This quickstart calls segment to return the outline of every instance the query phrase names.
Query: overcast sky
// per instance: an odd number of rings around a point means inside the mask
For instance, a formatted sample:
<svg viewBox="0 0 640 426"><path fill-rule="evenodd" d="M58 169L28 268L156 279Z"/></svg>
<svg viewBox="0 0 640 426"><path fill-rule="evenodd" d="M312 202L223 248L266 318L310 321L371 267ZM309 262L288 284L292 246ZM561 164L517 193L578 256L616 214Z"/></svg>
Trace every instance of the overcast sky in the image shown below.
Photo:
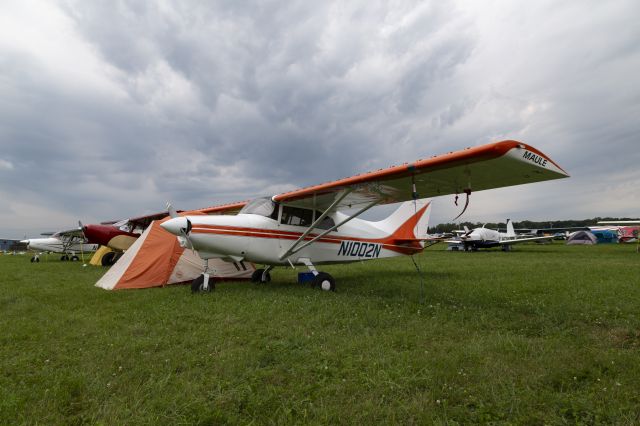
<svg viewBox="0 0 640 426"><path fill-rule="evenodd" d="M163 210L166 200L183 210L275 193L492 141L515 138L539 148L573 176L569 179L475 193L464 219L474 221L537 220L640 215L640 1L618 1L338 1L103 1L3 0L0 13L0 237L16 238L74 226L79 219L86 223L129 217ZM459 212L451 196L436 199L431 224L450 221Z"/></svg>

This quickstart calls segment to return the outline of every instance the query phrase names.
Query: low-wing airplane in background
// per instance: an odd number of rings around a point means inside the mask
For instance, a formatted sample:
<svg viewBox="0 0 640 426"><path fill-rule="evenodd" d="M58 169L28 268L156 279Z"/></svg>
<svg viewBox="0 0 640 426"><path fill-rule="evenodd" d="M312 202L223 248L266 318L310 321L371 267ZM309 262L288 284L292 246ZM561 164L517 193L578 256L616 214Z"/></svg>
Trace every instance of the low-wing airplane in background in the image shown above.
<svg viewBox="0 0 640 426"><path fill-rule="evenodd" d="M20 242L27 244L27 249L35 252L34 256L31 258L31 262L39 262L39 253L45 252L62 253L61 260L64 261L70 260L75 261L79 260L78 253L93 252L97 250L98 244L88 244L81 230L78 228L44 235L50 235L46 238L25 239Z"/></svg>
<svg viewBox="0 0 640 426"><path fill-rule="evenodd" d="M454 239L444 241L454 248L460 247L465 251L471 250L476 251L481 248L485 248L502 247L502 251L510 251L513 244L528 242L532 242L549 241L553 239L553 235L549 236L518 236L515 231L511 221L507 218L507 232L503 233L498 231L481 227L470 230L465 226L465 232Z"/></svg>
<svg viewBox="0 0 640 426"><path fill-rule="evenodd" d="M504 141L467 149L301 189L249 202L209 208L208 213L223 213L232 208L243 207L236 215L192 215L182 216L172 213L173 218L160 225L178 237L182 245L192 248L205 260L216 258L237 262L243 260L266 265L254 273L253 281L270 282L269 272L274 266L304 265L314 274L313 286L326 290L335 290L335 279L327 273L318 271L315 266L320 264L352 262L419 253L425 246L426 224L430 202L423 198L455 194L466 194L465 210L471 193L488 189L568 177L564 170L537 149L518 141ZM358 219L360 215L374 206L403 202L391 216L379 223ZM203 274L192 282L192 291L209 291L213 286L208 265Z"/></svg>

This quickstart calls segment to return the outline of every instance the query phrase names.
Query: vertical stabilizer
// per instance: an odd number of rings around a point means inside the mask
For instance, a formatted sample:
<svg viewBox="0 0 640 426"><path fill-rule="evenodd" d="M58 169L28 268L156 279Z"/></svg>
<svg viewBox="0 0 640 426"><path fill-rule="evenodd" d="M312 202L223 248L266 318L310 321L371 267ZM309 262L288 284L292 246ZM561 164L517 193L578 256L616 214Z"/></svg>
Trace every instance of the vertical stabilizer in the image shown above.
<svg viewBox="0 0 640 426"><path fill-rule="evenodd" d="M507 234L506 236L511 238L512 237L516 237L516 235L513 224L510 219L507 219Z"/></svg>
<svg viewBox="0 0 640 426"><path fill-rule="evenodd" d="M425 238L427 234L428 223L431 210L431 203L429 199L419 199L419 200L403 202L394 213L385 219L376 223L376 226L397 238L406 239L416 239Z"/></svg>

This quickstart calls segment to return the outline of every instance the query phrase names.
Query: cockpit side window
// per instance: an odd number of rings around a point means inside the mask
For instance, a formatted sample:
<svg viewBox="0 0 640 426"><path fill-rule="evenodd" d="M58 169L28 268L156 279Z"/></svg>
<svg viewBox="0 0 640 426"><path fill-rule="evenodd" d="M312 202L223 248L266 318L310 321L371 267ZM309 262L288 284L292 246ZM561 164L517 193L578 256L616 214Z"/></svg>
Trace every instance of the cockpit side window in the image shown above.
<svg viewBox="0 0 640 426"><path fill-rule="evenodd" d="M291 207L287 206L283 206L281 223L284 224L298 226L310 226L313 222L313 210Z"/></svg>

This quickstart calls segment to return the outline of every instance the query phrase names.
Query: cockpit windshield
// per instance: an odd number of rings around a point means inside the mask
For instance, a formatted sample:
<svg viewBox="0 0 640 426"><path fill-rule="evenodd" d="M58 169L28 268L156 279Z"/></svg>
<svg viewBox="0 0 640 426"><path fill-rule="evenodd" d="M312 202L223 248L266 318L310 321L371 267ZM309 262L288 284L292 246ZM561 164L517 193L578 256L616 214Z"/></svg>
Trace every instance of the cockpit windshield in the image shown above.
<svg viewBox="0 0 640 426"><path fill-rule="evenodd" d="M255 199L246 204L239 212L239 214L254 214L262 216L269 217L274 213L276 205L269 197Z"/></svg>
<svg viewBox="0 0 640 426"><path fill-rule="evenodd" d="M111 225L121 230L126 232L130 232L131 230L131 224L129 223L129 219L126 219L122 220Z"/></svg>

